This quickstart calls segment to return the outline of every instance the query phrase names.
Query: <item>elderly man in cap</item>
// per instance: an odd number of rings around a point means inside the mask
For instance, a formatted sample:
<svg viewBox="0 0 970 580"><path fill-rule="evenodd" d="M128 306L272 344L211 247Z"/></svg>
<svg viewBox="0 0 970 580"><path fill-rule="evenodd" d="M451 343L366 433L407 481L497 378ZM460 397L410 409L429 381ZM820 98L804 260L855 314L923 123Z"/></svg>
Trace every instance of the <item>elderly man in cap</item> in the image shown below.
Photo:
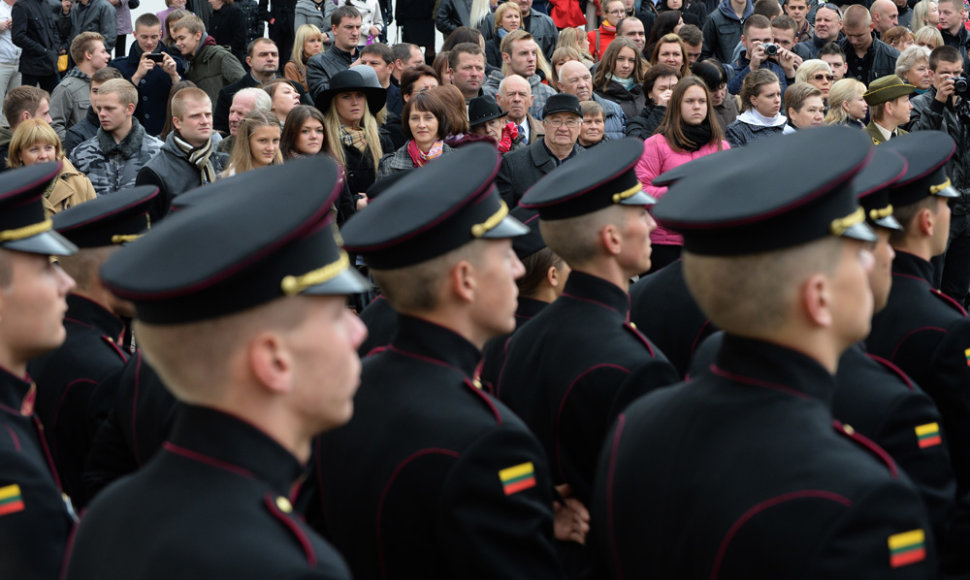
<svg viewBox="0 0 970 580"><path fill-rule="evenodd" d="M583 116L579 101L574 95L558 94L549 98L543 111L542 124L545 132L542 139L524 148L516 150L504 157L496 182L500 195L511 208L517 205L524 193L544 176L582 152L583 148L577 145Z"/></svg>
<svg viewBox="0 0 970 580"><path fill-rule="evenodd" d="M869 159L868 139L851 129L836 127L773 138L757 145L761 154L726 158L726 166L690 175L674 184L653 214L684 237L684 275L701 309L727 333L711 369L686 383L659 390L640 399L619 415L602 450L593 505L599 555L613 577L711 578L928 578L938 574L932 531L916 490L879 448L833 418L829 406L836 387L834 375L842 352L867 335L874 301L867 280L874 259L867 246L877 241L856 201L851 179ZM790 179L785 188L751 189L749 176L769 152ZM798 160L813 158L811 168Z"/></svg>
<svg viewBox="0 0 970 580"><path fill-rule="evenodd" d="M399 314L397 334L385 351L368 358L355 402L355 416L348 426L319 438L307 513L308 521L322 528L346 557L356 578L558 578L561 574L553 540L553 487L546 458L537 440L511 411L482 391L474 375L486 340L515 329L516 279L524 272L509 240L529 230L512 217L492 186L500 158L492 145L472 144L433 164L409 173L345 225L342 231L347 249L362 256L388 301ZM584 522L574 521L567 525L579 540L585 535ZM441 183L453 184L429 197L425 192Z"/></svg>
<svg viewBox="0 0 970 580"><path fill-rule="evenodd" d="M51 255L71 255L77 247L52 230L52 222L46 219L42 202L44 192L59 173L59 163L44 163L4 173L0 180L0 467L0 578L57 579L74 519L73 510L61 490L57 473L50 459L41 424L34 412L36 388L27 373L27 364L32 358L59 347L65 339L64 316L67 306L65 299L75 282L49 259Z"/></svg>
<svg viewBox="0 0 970 580"><path fill-rule="evenodd" d="M895 75L889 75L875 80L870 84L868 90L864 95L864 99L869 106L871 119L865 130L872 140L873 145L879 145L893 138L908 133L899 126L909 123L912 107L909 96L915 89L914 85L907 84L899 77Z"/></svg>
<svg viewBox="0 0 970 580"><path fill-rule="evenodd" d="M303 577L350 578L343 560L331 546L307 527L288 499L310 456L312 437L349 421L360 368L356 350L366 331L346 305L346 295L364 290L366 285L336 244L331 207L343 188L339 169L333 161L317 156L210 184L209 199L167 218L155 229L110 258L101 269L101 277L112 292L136 303L135 330L144 353L182 405L166 444L136 474L103 492L91 505L76 534L66 578L171 578L181 576L286 578ZM217 197L231 191L235 204L223 204ZM321 187L301 187L311 181Z"/></svg>
<svg viewBox="0 0 970 580"><path fill-rule="evenodd" d="M149 227L148 210L159 191L154 187L138 187L78 205L56 215L54 219L55 230L79 247L77 254L60 259L61 266L78 284L68 297L66 319L67 338L60 348L35 358L27 367L38 388L36 411L45 426L45 435L64 488L76 507L84 506L82 475L93 435L90 431L87 415L92 393L99 384L123 366L128 357L121 347L126 330L123 318L135 315L131 303L118 298L104 286L98 272L103 263L125 243L134 240Z"/></svg>

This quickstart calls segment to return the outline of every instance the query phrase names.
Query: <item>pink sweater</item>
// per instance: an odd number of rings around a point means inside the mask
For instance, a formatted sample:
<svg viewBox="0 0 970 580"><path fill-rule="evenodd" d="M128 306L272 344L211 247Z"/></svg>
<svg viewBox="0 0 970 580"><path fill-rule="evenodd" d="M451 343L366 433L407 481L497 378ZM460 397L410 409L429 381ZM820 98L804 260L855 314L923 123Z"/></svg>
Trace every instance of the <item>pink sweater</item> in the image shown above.
<svg viewBox="0 0 970 580"><path fill-rule="evenodd" d="M720 151L717 147L711 144L705 145L695 152L678 152L673 150L662 134L656 134L645 140L643 153L635 168L636 175L643 186L644 191L659 200L667 191L667 187L657 187L650 184L653 179L667 171L696 159ZM651 234L651 243L665 245L683 245L683 240L682 236L659 226ZM730 148L728 142L721 140L721 149L726 150Z"/></svg>

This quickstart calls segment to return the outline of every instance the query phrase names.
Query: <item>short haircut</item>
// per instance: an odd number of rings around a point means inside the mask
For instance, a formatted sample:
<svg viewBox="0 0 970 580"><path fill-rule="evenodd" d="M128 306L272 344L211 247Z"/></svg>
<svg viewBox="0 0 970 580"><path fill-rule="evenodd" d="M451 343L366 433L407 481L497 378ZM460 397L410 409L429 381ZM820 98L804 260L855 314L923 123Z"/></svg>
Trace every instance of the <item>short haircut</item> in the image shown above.
<svg viewBox="0 0 970 580"><path fill-rule="evenodd" d="M943 61L951 63L962 63L963 59L961 53L954 47L945 45L933 49L929 56L929 65L931 70L935 72L939 62Z"/></svg>
<svg viewBox="0 0 970 580"><path fill-rule="evenodd" d="M123 79L124 77L120 70L110 66L106 66L92 74L91 78L91 82L100 84L113 79Z"/></svg>
<svg viewBox="0 0 970 580"><path fill-rule="evenodd" d="M181 119L185 112L186 102L190 100L195 101L207 101L211 104L211 100L206 92L196 87L189 87L179 90L173 97L171 103L171 113L173 117L177 117Z"/></svg>
<svg viewBox="0 0 970 580"><path fill-rule="evenodd" d="M407 69L401 74L400 85L401 94L411 96L415 83L422 77L427 76L435 78L440 85L440 78L437 72L432 68L425 64L421 64L414 67Z"/></svg>
<svg viewBox="0 0 970 580"><path fill-rule="evenodd" d="M772 19L770 24L772 28L777 28L781 30L789 30L795 32L797 35L798 27L797 22L790 16L783 14Z"/></svg>
<svg viewBox="0 0 970 580"><path fill-rule="evenodd" d="M819 57L827 55L837 55L841 57L844 62L846 60L845 53L837 42L833 41L825 44L819 49Z"/></svg>
<svg viewBox="0 0 970 580"><path fill-rule="evenodd" d="M741 100L741 105L742 111L747 111L752 108L750 99L759 95L762 86L773 84L780 84L778 77L770 70L762 68L758 70L750 72L743 81L741 90L739 96Z"/></svg>
<svg viewBox="0 0 970 580"><path fill-rule="evenodd" d="M795 77L796 82L808 82L811 77L819 72L823 72L829 74L834 74L829 64L820 59L810 59L804 61L797 71Z"/></svg>
<svg viewBox="0 0 970 580"><path fill-rule="evenodd" d="M871 15L868 9L861 5L849 5L846 9L843 15L844 21L844 28L858 29L859 28L869 28L871 24Z"/></svg>
<svg viewBox="0 0 970 580"><path fill-rule="evenodd" d="M275 41L267 37L259 37L249 42L247 46L247 56L251 58L254 56L255 49L257 45L265 43L277 47L277 45Z"/></svg>
<svg viewBox="0 0 970 580"><path fill-rule="evenodd" d="M677 33L685 43L693 46L702 45L703 43L703 34L700 28L693 24L685 24Z"/></svg>
<svg viewBox="0 0 970 580"><path fill-rule="evenodd" d="M445 40L440 51L450 51L459 44L466 43L471 43L479 46L483 39L483 35L477 28L473 28L466 26L460 26L450 33Z"/></svg>
<svg viewBox="0 0 970 580"><path fill-rule="evenodd" d="M913 69L920 61L926 61L930 63L931 52L928 48L917 45L912 45L902 51L897 59L894 73L901 78L905 79L909 71ZM957 51L957 56L958 60L954 62L959 62L959 54ZM930 67L932 70L932 63Z"/></svg>
<svg viewBox="0 0 970 580"><path fill-rule="evenodd" d="M177 31L183 29L187 30L190 34L203 33L206 31L205 25L201 18L194 14L190 13L176 21L172 28Z"/></svg>
<svg viewBox="0 0 970 580"><path fill-rule="evenodd" d="M770 30L771 28L771 21L765 16L758 14L753 14L744 22L743 29L743 34L747 36L751 28L765 29Z"/></svg>
<svg viewBox="0 0 970 580"><path fill-rule="evenodd" d="M652 91L655 84L659 78L670 76L674 76L679 80L681 76L680 70L659 62L650 67L645 74L643 84L643 93L648 94Z"/></svg>
<svg viewBox="0 0 970 580"><path fill-rule="evenodd" d="M580 103L581 109L584 116L582 117L599 115L605 117L605 112L602 106L598 103L594 101L590 100L591 101L584 101Z"/></svg>
<svg viewBox="0 0 970 580"><path fill-rule="evenodd" d="M7 91L3 104L3 114L7 121L9 126L16 127L18 121L23 112L26 111L33 115L40 105L43 100L50 101L50 95L44 90L34 86L23 85Z"/></svg>
<svg viewBox="0 0 970 580"><path fill-rule="evenodd" d="M392 49L386 43L372 43L374 44L367 45L360 50L360 55L373 54L379 56L386 64L390 64L395 61Z"/></svg>
<svg viewBox="0 0 970 580"><path fill-rule="evenodd" d="M414 139L410 128L409 119L412 111L428 112L434 115L438 125L436 139L440 140L452 133L449 126L450 111L448 106L442 99L440 92L427 91L414 94L403 107L401 119L404 136L408 139Z"/></svg>
<svg viewBox="0 0 970 580"><path fill-rule="evenodd" d="M135 21L135 29L137 30L138 27L148 27L161 26L162 24L161 20L154 13L147 12L138 17Z"/></svg>
<svg viewBox="0 0 970 580"><path fill-rule="evenodd" d="M343 5L336 8L331 15L331 25L333 29L340 26L345 18L355 19L356 18L362 18L361 14L354 6L347 4L349 5Z"/></svg>
<svg viewBox="0 0 970 580"><path fill-rule="evenodd" d="M166 16L164 20L164 24L162 32L164 38L171 41L169 32L175 28L175 24L184 17L190 13L188 11L180 9L172 9Z"/></svg>
<svg viewBox="0 0 970 580"><path fill-rule="evenodd" d="M100 34L96 32L82 32L75 37L71 42L69 51L72 59L76 64L84 61L86 54L95 50L95 42L100 42L104 47L104 37Z"/></svg>
<svg viewBox="0 0 970 580"><path fill-rule="evenodd" d="M513 44L518 41L529 40L535 42L532 34L524 30L520 29L508 33L502 40L500 44L500 50L503 54L507 54L511 55L513 50Z"/></svg>
<svg viewBox="0 0 970 580"><path fill-rule="evenodd" d="M941 46L944 44L941 32L933 26L927 25L918 30L914 35L914 41L918 44L932 44L934 48Z"/></svg>
<svg viewBox="0 0 970 580"><path fill-rule="evenodd" d="M24 166L21 154L25 149L36 143L48 144L55 146L55 158L59 160L63 158L62 144L54 129L43 119L34 118L23 121L14 131L8 146L7 162L8 168L16 168Z"/></svg>
<svg viewBox="0 0 970 580"><path fill-rule="evenodd" d="M476 56L481 56L484 60L485 54L480 45L473 43L459 43L449 51L448 62L450 68L455 69L459 62L461 54L468 54Z"/></svg>
<svg viewBox="0 0 970 580"><path fill-rule="evenodd" d="M823 97L822 91L816 87L806 82L795 82L786 89L784 96L784 111L787 116L788 109L793 109L800 112L808 98L815 97Z"/></svg>
<svg viewBox="0 0 970 580"><path fill-rule="evenodd" d="M271 112L272 106L272 97L264 89L257 87L246 87L236 92L232 99L235 101L236 97L245 96L252 96L254 100L254 106L253 110L258 110L268 114Z"/></svg>
<svg viewBox="0 0 970 580"><path fill-rule="evenodd" d="M417 45L410 43L398 43L391 46L394 61L398 60L407 61L411 59L411 52L414 48L418 48Z"/></svg>
<svg viewBox="0 0 970 580"><path fill-rule="evenodd" d="M936 200L941 198L934 196L929 196L916 202L901 206L893 206L893 215L902 226L903 230L892 230L890 233L890 243L898 243L904 240L910 232L914 219L919 212L924 209L928 209L935 214L939 206Z"/></svg>
<svg viewBox="0 0 970 580"><path fill-rule="evenodd" d="M640 19L635 16L628 16L621 19L620 21L616 23L616 36L624 36L623 31L627 23L635 21L643 23Z"/></svg>
<svg viewBox="0 0 970 580"><path fill-rule="evenodd" d="M99 96L107 94L117 94L120 101L123 105L135 105L138 101L138 93L136 88L127 79L112 79L103 83L99 89Z"/></svg>
<svg viewBox="0 0 970 580"><path fill-rule="evenodd" d="M442 284L446 282L449 272L461 261L466 261L476 265L481 263L483 250L487 242L483 240L476 240L459 247L444 254L414 265L390 270L370 269L370 273L379 287L383 295L395 310L402 313L426 312L438 308Z"/></svg>
<svg viewBox="0 0 970 580"><path fill-rule="evenodd" d="M947 3L951 5L955 11L960 12L966 10L962 0L938 0L938 5L940 4Z"/></svg>
<svg viewBox="0 0 970 580"><path fill-rule="evenodd" d="M112 246L100 246L80 249L73 255L59 257L58 262L65 272L75 280L78 290L94 290L94 283L98 281L97 273L103 263L114 253L121 248L117 245Z"/></svg>
<svg viewBox="0 0 970 580"><path fill-rule="evenodd" d="M520 75L512 73L513 74L506 75L499 84L498 93L504 97L506 93L505 90L508 82L513 82L513 80L521 81L526 89L529 95L532 95L532 89L527 79L526 79Z"/></svg>
<svg viewBox="0 0 970 580"><path fill-rule="evenodd" d="M506 12L511 11L515 11L519 15L521 24L522 14L521 7L515 2L505 2L498 5L494 13L494 30L497 32L501 26L501 21L504 17ZM619 34L619 24L617 27L617 34Z"/></svg>
<svg viewBox="0 0 970 580"><path fill-rule="evenodd" d="M766 17L769 21L783 12L778 0L758 0L754 3L752 15L761 15Z"/></svg>
<svg viewBox="0 0 970 580"><path fill-rule="evenodd" d="M602 209L578 216L559 220L540 220L539 225L542 236L548 247L558 254L574 269L586 265L602 254L599 236L603 228L610 225L620 228L624 227L627 217L625 210L634 206L612 205Z"/></svg>

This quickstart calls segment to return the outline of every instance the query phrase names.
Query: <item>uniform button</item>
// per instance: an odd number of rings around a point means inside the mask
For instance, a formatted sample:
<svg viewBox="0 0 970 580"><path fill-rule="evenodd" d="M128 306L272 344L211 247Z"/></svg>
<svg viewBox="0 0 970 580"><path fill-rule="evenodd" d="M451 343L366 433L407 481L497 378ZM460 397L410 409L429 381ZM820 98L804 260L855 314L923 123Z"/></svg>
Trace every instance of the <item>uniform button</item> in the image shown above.
<svg viewBox="0 0 970 580"><path fill-rule="evenodd" d="M482 389L483 387L482 382L478 379L474 379L473 384L477 389Z"/></svg>
<svg viewBox="0 0 970 580"><path fill-rule="evenodd" d="M633 329L637 329L637 327L635 323L631 321L629 324L629 326Z"/></svg>
<svg viewBox="0 0 970 580"><path fill-rule="evenodd" d="M283 512L288 514L292 512L293 508L289 500L283 496L279 496L276 500L276 504L279 509Z"/></svg>
<svg viewBox="0 0 970 580"><path fill-rule="evenodd" d="M850 425L846 424L843 428L844 432L849 435L853 435L855 432L854 428Z"/></svg>

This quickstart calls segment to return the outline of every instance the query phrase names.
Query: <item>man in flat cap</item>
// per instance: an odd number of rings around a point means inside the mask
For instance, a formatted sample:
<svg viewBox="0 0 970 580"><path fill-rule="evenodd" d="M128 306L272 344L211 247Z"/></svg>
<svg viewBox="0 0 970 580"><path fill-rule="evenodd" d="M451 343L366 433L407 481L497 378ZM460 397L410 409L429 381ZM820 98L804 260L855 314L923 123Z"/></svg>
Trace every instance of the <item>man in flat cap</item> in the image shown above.
<svg viewBox="0 0 970 580"><path fill-rule="evenodd" d="M49 259L51 255L69 255L77 249L52 229L51 222L45 218L42 200L44 192L59 172L59 163L46 163L3 173L0 177L0 546L0 578L57 579L74 517L69 502L62 494L57 473L49 458L41 424L34 412L36 388L27 373L27 361L61 345L65 338L63 319L67 306L65 298L74 286L74 281Z"/></svg>
<svg viewBox="0 0 970 580"><path fill-rule="evenodd" d="M65 321L68 336L60 348L35 358L27 367L38 388L36 412L45 426L45 434L64 489L78 509L84 505L81 478L93 435L86 419L92 392L103 380L122 367L128 356L122 349L125 324L122 318L135 315L131 303L117 298L102 283L98 271L103 263L125 243L133 240L149 227L147 211L157 194L156 187L142 187L93 200L56 214L53 227L80 249L76 254L61 258L60 265L78 284L67 298L68 308Z"/></svg>
<svg viewBox="0 0 970 580"><path fill-rule="evenodd" d="M347 250L362 255L389 304L399 313L396 336L384 351L367 358L355 404L355 417L347 426L320 437L308 491L307 519L330 538L346 557L355 578L561 578L553 532L553 485L544 451L522 422L506 407L483 391L474 376L486 340L515 329L516 279L524 273L509 240L529 230L512 217L492 186L500 159L494 146L472 144L441 160L408 174L345 224L342 232ZM566 523L577 540L585 537L585 522ZM441 183L454 184L428 197L425 192Z"/></svg>
<svg viewBox="0 0 970 580"><path fill-rule="evenodd" d="M897 136L908 133L899 126L909 124L912 107L908 96L915 90L914 86L906 83L899 77L895 75L889 75L873 80L863 97L870 108L870 115L871 119L864 131L871 137L873 145L879 145Z"/></svg>
<svg viewBox="0 0 970 580"><path fill-rule="evenodd" d="M849 128L833 127L765 140L761 155L727 159L725 167L689 176L675 183L654 211L656 218L684 236L683 269L688 286L701 308L726 335L712 367L689 382L654 391L620 413L603 448L592 509L596 551L614 578L928 578L938 574L932 530L916 491L882 450L832 417L830 406L840 354L868 333L873 301L867 278L874 259L866 246L876 240L857 204L850 180L869 158L868 138ZM770 149L779 169L792 177L785 188L751 189L749 177ZM798 160L814 159L811 168Z"/></svg>
<svg viewBox="0 0 970 580"><path fill-rule="evenodd" d="M182 403L165 446L135 474L101 493L91 504L75 536L66 577L71 579L209 577L307 578L350 578L342 557L305 524L288 499L310 456L313 436L350 420L360 369L356 351L366 331L346 305L346 296L367 287L336 243L330 208L343 189L338 167L330 159L315 157L210 184L209 199L165 219L159 226L110 257L100 273L111 292L136 304L135 332L141 348L166 385ZM217 197L231 193L235 203L226 205ZM312 181L322 188L300 187Z"/></svg>

